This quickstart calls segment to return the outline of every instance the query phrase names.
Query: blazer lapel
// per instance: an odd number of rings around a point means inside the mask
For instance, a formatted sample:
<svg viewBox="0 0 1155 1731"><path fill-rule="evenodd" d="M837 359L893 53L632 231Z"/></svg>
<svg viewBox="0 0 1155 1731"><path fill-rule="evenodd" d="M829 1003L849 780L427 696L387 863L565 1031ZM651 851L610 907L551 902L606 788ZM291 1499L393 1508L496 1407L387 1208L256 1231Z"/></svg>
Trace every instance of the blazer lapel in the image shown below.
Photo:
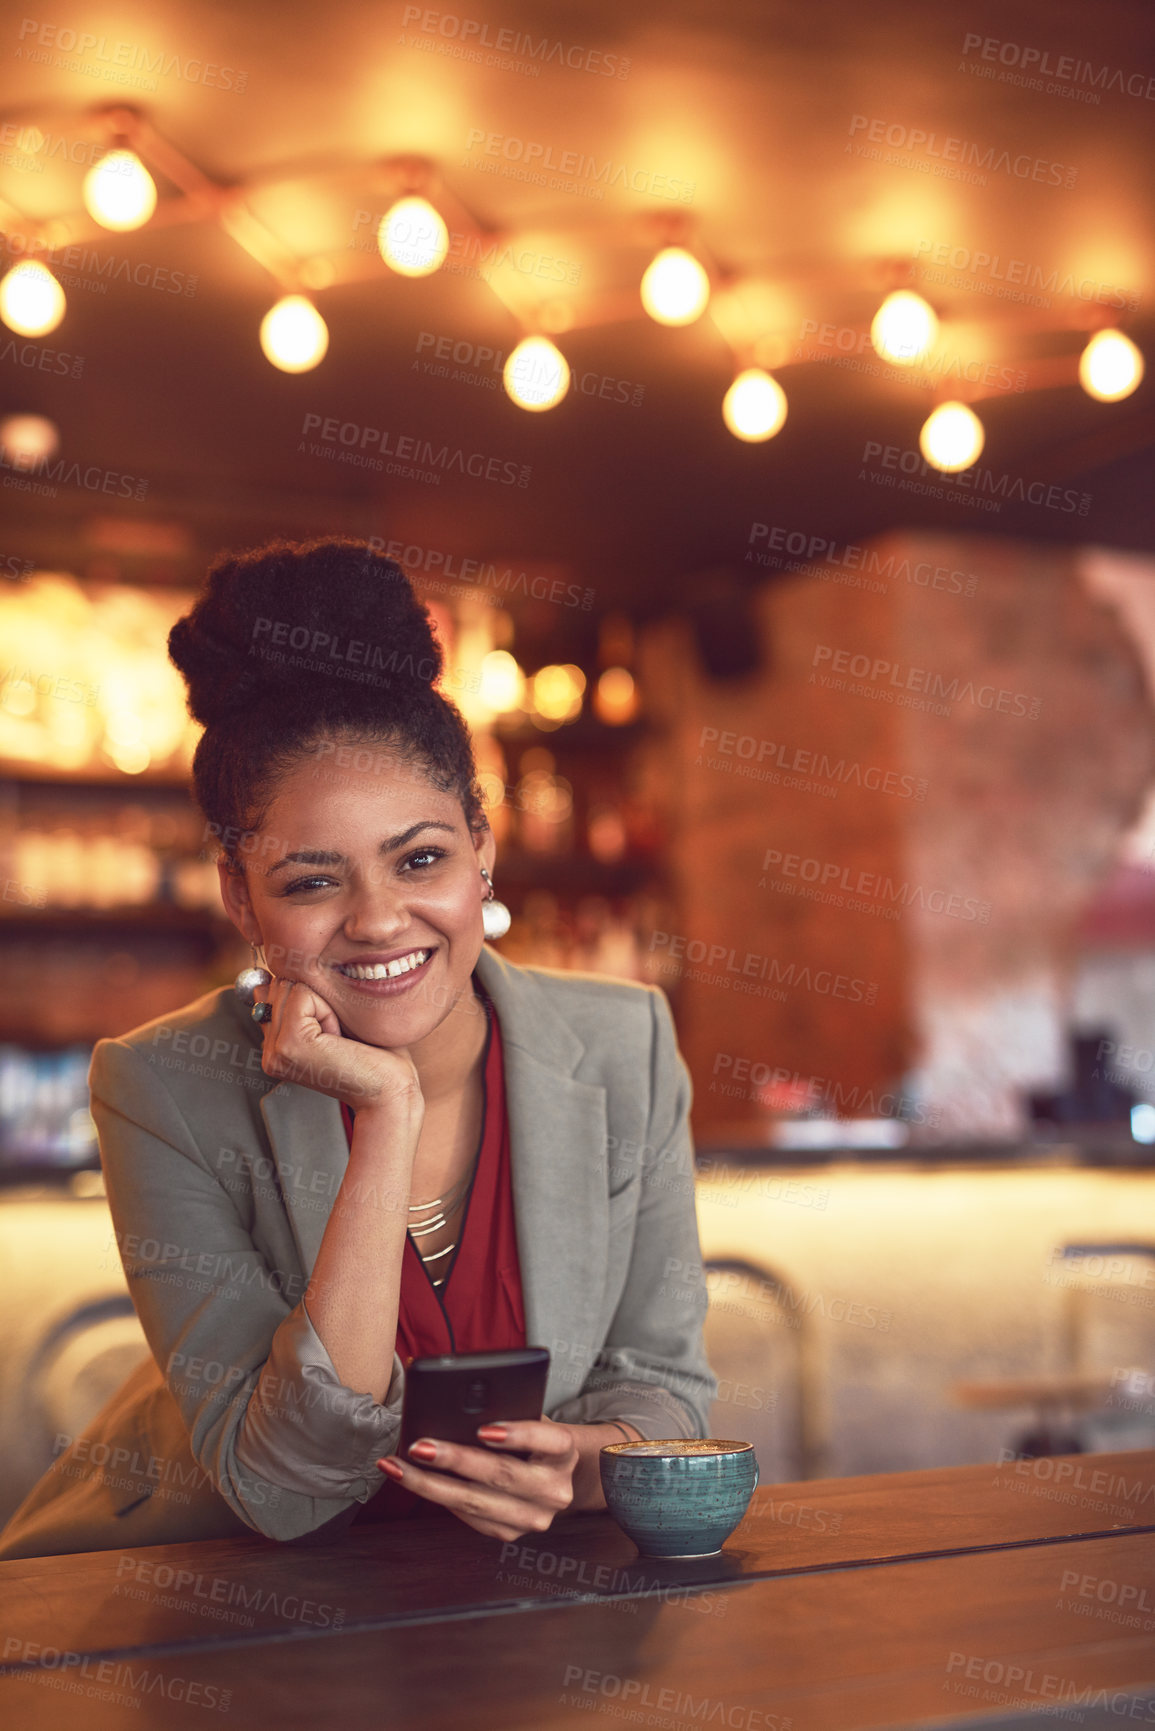
<svg viewBox="0 0 1155 1731"><path fill-rule="evenodd" d="M497 1011L502 1035L518 1249L529 1344L547 1346L552 1354L546 1406L556 1405L579 1389L600 1346L598 1330L608 1260L607 1123L605 1089L573 1079L586 1048L552 1004L542 985L483 945L476 970ZM311 1276L327 1219L348 1164L348 1149L338 1101L292 1082L281 1082L262 1097L260 1106L304 1273Z"/></svg>
<svg viewBox="0 0 1155 1731"><path fill-rule="evenodd" d="M576 1393L602 1343L598 1331L608 1258L607 1143L606 1095L604 1088L574 1080L573 1074L586 1049L536 980L483 946L476 972L495 1005L502 1033L516 1224L528 1343L548 1347L552 1358L545 1405L552 1406Z"/></svg>

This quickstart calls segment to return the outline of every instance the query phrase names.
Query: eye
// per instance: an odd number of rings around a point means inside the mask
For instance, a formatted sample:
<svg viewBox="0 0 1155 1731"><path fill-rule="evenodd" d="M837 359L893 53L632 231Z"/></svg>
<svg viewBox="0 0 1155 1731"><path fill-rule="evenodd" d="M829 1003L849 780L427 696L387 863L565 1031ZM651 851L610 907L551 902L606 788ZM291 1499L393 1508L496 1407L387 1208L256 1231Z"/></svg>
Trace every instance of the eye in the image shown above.
<svg viewBox="0 0 1155 1731"><path fill-rule="evenodd" d="M446 857L446 851L437 847L431 846L421 848L408 855L405 862L407 866L417 865L421 869L428 869L421 862L433 864Z"/></svg>
<svg viewBox="0 0 1155 1731"><path fill-rule="evenodd" d="M312 876L295 880L283 888L279 894L286 897L291 896L303 890L305 891L327 887L333 883L334 879L317 876Z"/></svg>

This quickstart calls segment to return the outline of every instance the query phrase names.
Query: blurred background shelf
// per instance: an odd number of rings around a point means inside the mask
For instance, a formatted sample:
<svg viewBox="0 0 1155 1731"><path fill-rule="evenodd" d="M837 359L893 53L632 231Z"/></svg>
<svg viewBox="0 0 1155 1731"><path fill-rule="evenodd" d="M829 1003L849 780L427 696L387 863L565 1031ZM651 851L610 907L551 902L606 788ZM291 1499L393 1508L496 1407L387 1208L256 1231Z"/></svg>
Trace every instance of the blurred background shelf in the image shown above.
<svg viewBox="0 0 1155 1731"><path fill-rule="evenodd" d="M129 937L135 932L147 934L165 932L215 942L235 931L223 913L206 908L190 908L163 903L145 905L126 904L120 907L31 907L11 909L0 903L0 933L19 934L29 930L42 930L67 936L77 933L95 935L103 933Z"/></svg>

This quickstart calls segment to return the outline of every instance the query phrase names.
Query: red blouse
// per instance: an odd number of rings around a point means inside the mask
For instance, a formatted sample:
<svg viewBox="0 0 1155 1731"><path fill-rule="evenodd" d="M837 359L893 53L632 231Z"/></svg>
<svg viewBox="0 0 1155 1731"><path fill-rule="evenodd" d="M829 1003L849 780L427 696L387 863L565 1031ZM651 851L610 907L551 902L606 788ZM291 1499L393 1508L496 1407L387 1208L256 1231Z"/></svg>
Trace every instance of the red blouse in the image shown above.
<svg viewBox="0 0 1155 1731"><path fill-rule="evenodd" d="M527 1344L522 1290L518 1258L500 1027L491 1000L481 997L489 1020L483 1064L482 1124L477 1162L449 1271L441 1287L435 1288L411 1235L407 1235L402 1264L396 1350L404 1366L416 1357L521 1347ZM385 1520L427 1512L436 1507L382 1476L382 1488L358 1509L353 1522ZM353 1113L341 1103L347 1137L352 1141Z"/></svg>

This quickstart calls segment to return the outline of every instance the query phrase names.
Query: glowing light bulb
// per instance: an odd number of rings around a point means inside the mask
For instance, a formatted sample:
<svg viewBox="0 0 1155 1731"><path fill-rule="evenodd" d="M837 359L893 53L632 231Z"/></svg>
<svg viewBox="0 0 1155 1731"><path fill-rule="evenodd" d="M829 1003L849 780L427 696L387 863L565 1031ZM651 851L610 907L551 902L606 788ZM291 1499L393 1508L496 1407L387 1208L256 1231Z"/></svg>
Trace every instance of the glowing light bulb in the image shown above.
<svg viewBox="0 0 1155 1731"><path fill-rule="evenodd" d="M709 278L699 261L684 248L668 247L659 252L643 275L640 291L644 309L655 321L670 326L686 325L697 319L707 307L710 294Z"/></svg>
<svg viewBox="0 0 1155 1731"><path fill-rule="evenodd" d="M84 205L93 220L111 231L126 232L143 226L153 214L157 203L157 191L153 179L135 153L125 149L117 149L110 152L92 167L84 179L82 193Z"/></svg>
<svg viewBox="0 0 1155 1731"><path fill-rule="evenodd" d="M1101 401L1111 402L1120 400L1131 394L1142 380L1145 368L1142 353L1128 337L1118 330L1108 329L1099 332L1090 339L1080 358L1078 371L1080 383L1089 396Z"/></svg>
<svg viewBox="0 0 1155 1731"><path fill-rule="evenodd" d="M759 368L749 368L738 374L725 395L722 408L724 422L733 435L750 443L769 439L780 430L786 419L788 408L786 396L779 384L770 374Z"/></svg>
<svg viewBox="0 0 1155 1731"><path fill-rule="evenodd" d="M555 406L564 398L570 386L570 369L564 356L549 339L541 336L533 336L525 339L512 350L505 363L503 374L504 387L511 400L522 408L535 412L547 410Z"/></svg>
<svg viewBox="0 0 1155 1731"><path fill-rule="evenodd" d="M934 344L938 331L938 320L933 310L923 298L911 291L901 290L887 296L878 310L871 325L871 342L880 357L898 365L914 365Z"/></svg>
<svg viewBox="0 0 1155 1731"><path fill-rule="evenodd" d="M35 260L22 260L11 269L0 282L0 317L7 326L18 334L29 337L42 336L55 329L63 317L66 305L64 293L58 281L43 264Z"/></svg>
<svg viewBox="0 0 1155 1731"><path fill-rule="evenodd" d="M11 461L13 468L30 469L39 461L47 461L57 450L59 443L58 429L52 421L42 416L27 414L13 414L0 421L0 447Z"/></svg>
<svg viewBox="0 0 1155 1731"><path fill-rule="evenodd" d="M382 218L377 237L379 250L386 264L397 273L410 277L419 277L431 274L440 268L448 254L449 238L447 226L437 210L423 197L409 196L396 201Z"/></svg>
<svg viewBox="0 0 1155 1731"><path fill-rule="evenodd" d="M273 365L286 372L297 373L308 371L319 363L327 351L329 336L325 322L309 300L301 295L289 295L277 302L264 317L260 329L260 343L265 356Z"/></svg>
<svg viewBox="0 0 1155 1731"><path fill-rule="evenodd" d="M508 713L520 707L525 693L525 677L515 658L508 651L492 650L483 657L480 669L479 697L482 703L497 714Z"/></svg>
<svg viewBox="0 0 1155 1731"><path fill-rule="evenodd" d="M985 436L981 421L971 409L960 402L952 401L938 406L925 421L919 436L919 444L923 455L929 464L943 472L952 473L966 469L977 460L983 448Z"/></svg>
<svg viewBox="0 0 1155 1731"><path fill-rule="evenodd" d="M626 725L636 717L640 706L636 685L632 675L625 667L615 666L605 670L598 679L594 697L595 712L600 720L609 725Z"/></svg>
<svg viewBox="0 0 1155 1731"><path fill-rule="evenodd" d="M552 664L544 667L535 674L531 682L533 710L540 716L557 723L574 720L580 714L586 683L585 674L574 664Z"/></svg>

